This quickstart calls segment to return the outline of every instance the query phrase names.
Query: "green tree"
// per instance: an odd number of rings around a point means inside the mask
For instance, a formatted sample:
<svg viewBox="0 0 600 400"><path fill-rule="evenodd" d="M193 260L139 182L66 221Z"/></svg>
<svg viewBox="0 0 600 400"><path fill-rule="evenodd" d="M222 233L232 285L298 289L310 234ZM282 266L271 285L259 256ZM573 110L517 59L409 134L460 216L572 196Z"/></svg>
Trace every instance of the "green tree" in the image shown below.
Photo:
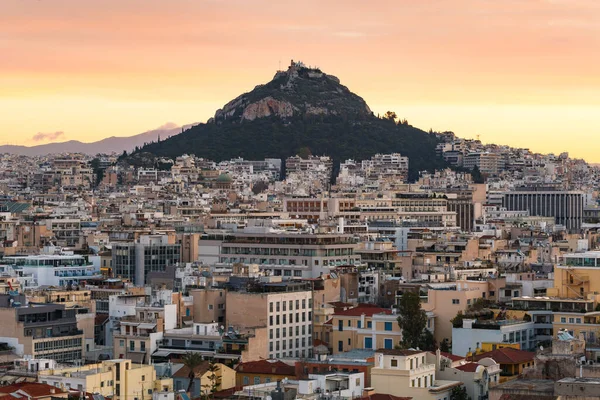
<svg viewBox="0 0 600 400"><path fill-rule="evenodd" d="M385 119L396 122L397 118L398 118L396 113L392 111L387 111L384 115L384 119Z"/></svg>
<svg viewBox="0 0 600 400"><path fill-rule="evenodd" d="M100 159L96 157L90 162L90 166L95 176L95 186L99 185L102 180L103 179L105 170L103 170L105 169L100 167Z"/></svg>
<svg viewBox="0 0 600 400"><path fill-rule="evenodd" d="M202 356L198 353L188 352L183 355L182 359L184 366L189 369L188 375L189 381L188 386L186 391L190 394L193 384L196 377L196 373L195 372L196 368L202 364L203 360Z"/></svg>
<svg viewBox="0 0 600 400"><path fill-rule="evenodd" d="M468 400L469 398L465 387L463 386L457 386L451 389L450 400Z"/></svg>
<svg viewBox="0 0 600 400"><path fill-rule="evenodd" d="M402 332L402 345L407 348L414 348L419 347L423 333L427 323L427 317L425 312L421 308L420 298L418 294L407 291L401 297L398 309L398 316L397 320Z"/></svg>
<svg viewBox="0 0 600 400"><path fill-rule="evenodd" d="M267 190L269 186L267 182L261 181L259 181L255 183L252 188L252 192L256 195L263 192L263 191Z"/></svg>
<svg viewBox="0 0 600 400"><path fill-rule="evenodd" d="M454 318L450 320L450 321L455 328L462 328L464 316L462 311L458 311L458 312Z"/></svg>
<svg viewBox="0 0 600 400"><path fill-rule="evenodd" d="M203 386L204 392L207 399L212 398L212 395L220 389L221 381L221 376L218 375L219 370L219 366L213 361L211 361L207 370L208 376L207 374L208 383Z"/></svg>
<svg viewBox="0 0 600 400"><path fill-rule="evenodd" d="M440 351L448 353L450 352L450 347L449 342L447 338L444 338L440 344Z"/></svg>
<svg viewBox="0 0 600 400"><path fill-rule="evenodd" d="M424 329L421 335L419 342L419 349L427 351L435 351L437 348L437 344L432 333L427 329Z"/></svg>
<svg viewBox="0 0 600 400"><path fill-rule="evenodd" d="M299 149L297 155L303 159L308 159L312 154L312 153L309 147L304 146Z"/></svg>
<svg viewBox="0 0 600 400"><path fill-rule="evenodd" d="M485 183L485 179L477 165L475 165L471 172L471 175L474 183L478 184Z"/></svg>

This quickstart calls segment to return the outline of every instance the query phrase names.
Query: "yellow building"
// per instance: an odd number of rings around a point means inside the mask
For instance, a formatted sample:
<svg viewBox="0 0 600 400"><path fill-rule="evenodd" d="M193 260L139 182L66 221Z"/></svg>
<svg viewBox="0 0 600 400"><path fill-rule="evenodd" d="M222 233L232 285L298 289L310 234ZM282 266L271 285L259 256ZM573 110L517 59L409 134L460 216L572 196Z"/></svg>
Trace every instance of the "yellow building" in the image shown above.
<svg viewBox="0 0 600 400"><path fill-rule="evenodd" d="M501 371L500 383L508 380L515 379L518 375L522 373L525 368L533 366L534 364L535 353L516 349L508 347L498 348L495 350L478 354L470 358L473 362L477 362L485 358L490 358L500 365Z"/></svg>
<svg viewBox="0 0 600 400"><path fill-rule="evenodd" d="M362 304L356 307L336 312L333 316L332 321L332 340L333 354L345 352L355 349L392 349L399 345L402 339L402 332L398 324L396 315L394 315L390 309L380 308L374 305Z"/></svg>
<svg viewBox="0 0 600 400"><path fill-rule="evenodd" d="M564 330L576 338L583 337L587 342L597 344L600 339L600 312L594 310L593 312L581 313L555 312L553 316L553 331L554 337L557 337L559 331Z"/></svg>
<svg viewBox="0 0 600 400"><path fill-rule="evenodd" d="M194 369L195 378L190 392L191 398L197 398L203 395L209 394L214 383L217 391L229 389L236 386L236 371L220 363L214 363L215 368L213 372L210 369L210 361L204 361ZM189 368L184 366L173 374L174 387L176 391L183 390L187 390L189 383ZM214 380L212 377L214 371Z"/></svg>
<svg viewBox="0 0 600 400"><path fill-rule="evenodd" d="M583 253L564 254L563 262L555 266L554 273L554 288L547 290L548 296L552 296L566 298L582 298L589 293L600 293L600 251L591 251Z"/></svg>
<svg viewBox="0 0 600 400"><path fill-rule="evenodd" d="M131 360L123 359L121 360L110 360L99 363L75 367L58 368L39 371L38 381L66 390L79 390L110 397L114 400L127 400L131 399L144 400L151 400L153 391L173 391L172 379L157 379L154 367L150 365L141 365L132 363Z"/></svg>

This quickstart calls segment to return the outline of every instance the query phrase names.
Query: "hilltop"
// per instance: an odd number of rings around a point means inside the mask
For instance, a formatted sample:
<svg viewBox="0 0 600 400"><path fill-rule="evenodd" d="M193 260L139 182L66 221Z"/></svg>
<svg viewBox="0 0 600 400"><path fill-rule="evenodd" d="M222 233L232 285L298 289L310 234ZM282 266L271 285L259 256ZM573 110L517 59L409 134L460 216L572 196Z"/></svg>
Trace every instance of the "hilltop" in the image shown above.
<svg viewBox="0 0 600 400"><path fill-rule="evenodd" d="M262 159L266 157L286 158L308 148L313 155L330 155L336 164L348 158L359 160L366 159L377 153L399 152L410 158L409 179L416 179L418 171L444 167L444 162L435 156L435 147L439 141L436 136L404 123L396 123L393 119L375 117L363 99L341 84L337 77L323 73L320 69L307 67L303 64L292 62L287 71L278 71L271 81L237 97L225 105L206 123L196 125L176 136L160 142L147 145L135 152L126 161L137 165L141 159L148 160L150 155L173 158L182 154L192 154L217 161L240 157L248 159Z"/></svg>

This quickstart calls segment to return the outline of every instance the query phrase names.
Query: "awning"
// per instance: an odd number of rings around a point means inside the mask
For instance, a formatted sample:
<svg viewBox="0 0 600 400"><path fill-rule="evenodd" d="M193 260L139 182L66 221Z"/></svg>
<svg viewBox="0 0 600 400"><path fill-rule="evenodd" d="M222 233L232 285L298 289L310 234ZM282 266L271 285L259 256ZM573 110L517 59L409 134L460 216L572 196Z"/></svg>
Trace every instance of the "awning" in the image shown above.
<svg viewBox="0 0 600 400"><path fill-rule="evenodd" d="M135 363L140 364L144 364L146 360L145 359L146 353L128 353L128 358L132 360Z"/></svg>
<svg viewBox="0 0 600 400"><path fill-rule="evenodd" d="M139 329L153 329L155 328L157 324L155 323L140 323L138 326Z"/></svg>

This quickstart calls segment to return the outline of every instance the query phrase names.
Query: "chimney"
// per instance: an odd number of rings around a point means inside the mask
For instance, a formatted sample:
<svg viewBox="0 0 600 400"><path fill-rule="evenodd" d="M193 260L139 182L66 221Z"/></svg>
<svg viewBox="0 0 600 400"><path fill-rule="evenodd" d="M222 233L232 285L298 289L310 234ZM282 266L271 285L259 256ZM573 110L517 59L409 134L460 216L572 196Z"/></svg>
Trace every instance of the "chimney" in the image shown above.
<svg viewBox="0 0 600 400"><path fill-rule="evenodd" d="M440 371L441 369L441 352L439 348L437 348L435 353L436 359L436 371Z"/></svg>

